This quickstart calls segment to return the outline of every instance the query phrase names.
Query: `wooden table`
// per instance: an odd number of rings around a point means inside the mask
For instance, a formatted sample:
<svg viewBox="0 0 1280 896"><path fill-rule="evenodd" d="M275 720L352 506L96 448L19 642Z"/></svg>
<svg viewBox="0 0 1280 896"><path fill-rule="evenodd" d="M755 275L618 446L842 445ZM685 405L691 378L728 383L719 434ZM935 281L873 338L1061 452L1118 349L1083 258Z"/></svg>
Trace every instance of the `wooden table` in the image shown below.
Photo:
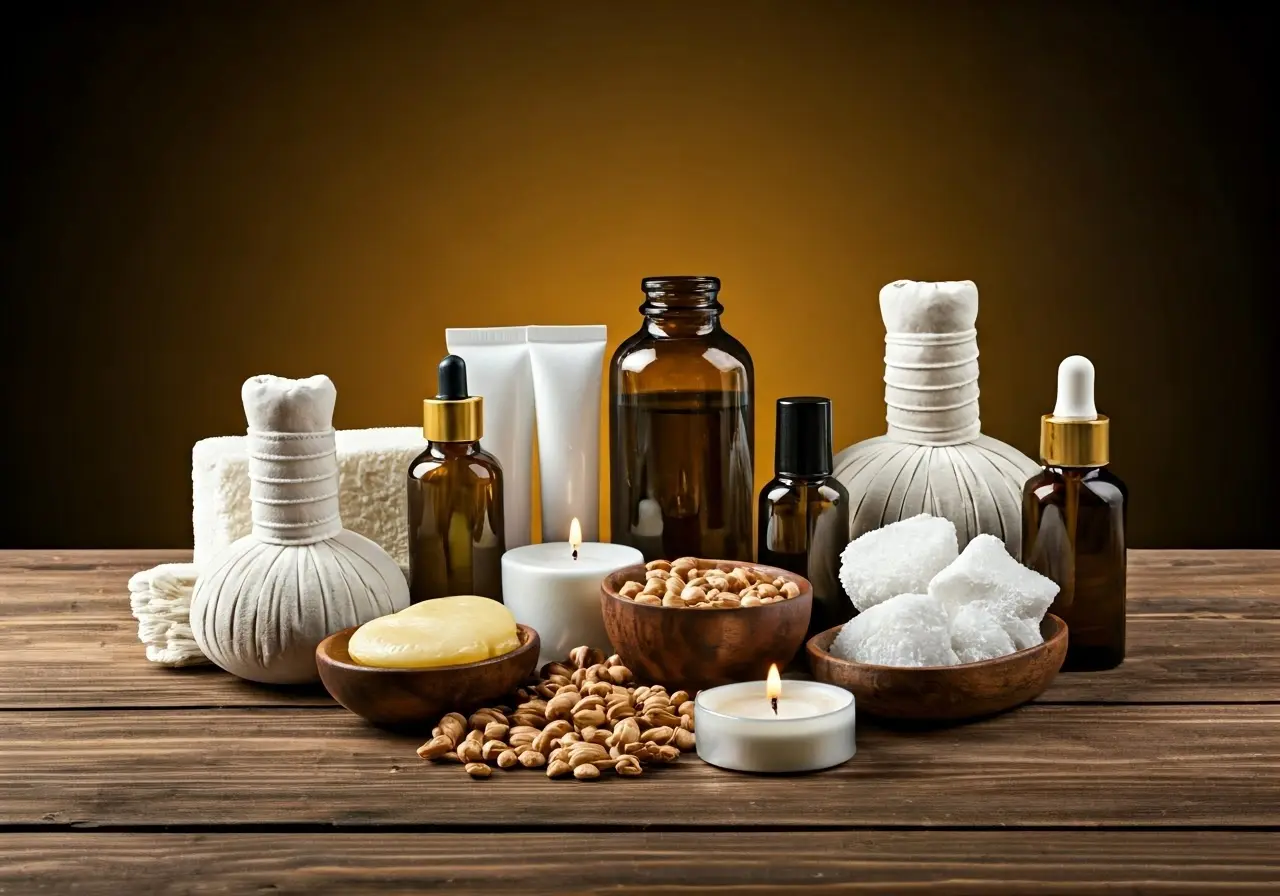
<svg viewBox="0 0 1280 896"><path fill-rule="evenodd" d="M165 670L145 662L128 609L126 579L136 570L185 558L177 552L0 552L0 893L72 890L80 893L418 891L432 885L476 893L739 891L907 892L933 882L938 893L1071 892L1112 887L1128 892L1280 891L1280 552L1132 552L1130 562L1129 659L1119 670L1062 676L1034 705L966 726L927 731L891 730L860 719L858 757L824 774L779 779L726 773L690 759L635 779L552 782L539 772L505 772L475 783L457 767L425 765L413 753L420 740L374 731L315 690L276 691L245 684L215 669Z"/></svg>

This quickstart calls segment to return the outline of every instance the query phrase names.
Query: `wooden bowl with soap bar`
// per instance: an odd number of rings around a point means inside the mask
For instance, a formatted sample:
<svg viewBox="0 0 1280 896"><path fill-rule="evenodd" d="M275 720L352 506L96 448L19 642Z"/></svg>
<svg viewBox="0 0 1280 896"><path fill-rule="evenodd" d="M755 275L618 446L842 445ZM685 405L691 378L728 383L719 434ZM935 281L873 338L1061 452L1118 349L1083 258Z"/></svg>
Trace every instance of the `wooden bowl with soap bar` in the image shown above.
<svg viewBox="0 0 1280 896"><path fill-rule="evenodd" d="M842 687L855 694L857 711L885 718L924 721L956 721L995 714L1019 706L1045 692L1065 660L1068 637L1067 625L1057 616L1046 614L1040 624L1043 643L992 659L947 666L889 666L861 663L839 658L829 651L842 626L836 626L809 639L806 648L815 679Z"/></svg>
<svg viewBox="0 0 1280 896"><path fill-rule="evenodd" d="M334 633L319 644L315 653L321 680L332 697L349 710L376 725L391 728L416 728L430 725L447 712L489 704L512 693L534 673L540 650L539 634L531 627L515 623L504 606L487 598L464 596L429 600L359 627L353 627Z"/></svg>
<svg viewBox="0 0 1280 896"><path fill-rule="evenodd" d="M740 681L764 679L771 663L783 667L802 649L812 607L812 589L808 580L787 570L745 562L683 558L621 568L604 579L601 586L601 609L609 639L623 662L639 679L691 691ZM668 587L672 574L678 576L680 584ZM657 603L646 598L662 593ZM714 588L725 578L725 588Z"/></svg>

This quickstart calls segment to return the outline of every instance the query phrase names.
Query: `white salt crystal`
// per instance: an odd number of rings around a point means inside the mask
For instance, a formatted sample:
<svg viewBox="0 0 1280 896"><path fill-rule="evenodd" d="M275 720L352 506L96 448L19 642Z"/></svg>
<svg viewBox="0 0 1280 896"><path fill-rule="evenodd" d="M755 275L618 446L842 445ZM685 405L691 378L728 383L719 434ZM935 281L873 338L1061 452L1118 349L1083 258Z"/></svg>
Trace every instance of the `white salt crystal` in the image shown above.
<svg viewBox="0 0 1280 896"><path fill-rule="evenodd" d="M990 613L982 603L971 603L961 606L951 619L951 645L961 663L970 663L997 658L1014 652L1016 648L1013 640L1000 620Z"/></svg>
<svg viewBox="0 0 1280 896"><path fill-rule="evenodd" d="M845 624L832 644L831 651L837 657L857 662L890 666L931 666L956 665L959 661L951 645L951 635L948 614L940 601L928 594L909 593L896 596L870 607Z"/></svg>
<svg viewBox="0 0 1280 896"><path fill-rule="evenodd" d="M900 594L925 592L932 578L958 556L958 545L955 525L948 519L921 514L863 534L849 544L841 554L840 580L854 605L862 612Z"/></svg>
<svg viewBox="0 0 1280 896"><path fill-rule="evenodd" d="M928 585L928 592L941 601L954 619L962 607L979 602L987 614L999 622L1019 650L1042 643L1039 625L1059 589L1056 583L1019 563L1010 556L1001 540L992 535L982 534L973 538L956 560L936 575Z"/></svg>

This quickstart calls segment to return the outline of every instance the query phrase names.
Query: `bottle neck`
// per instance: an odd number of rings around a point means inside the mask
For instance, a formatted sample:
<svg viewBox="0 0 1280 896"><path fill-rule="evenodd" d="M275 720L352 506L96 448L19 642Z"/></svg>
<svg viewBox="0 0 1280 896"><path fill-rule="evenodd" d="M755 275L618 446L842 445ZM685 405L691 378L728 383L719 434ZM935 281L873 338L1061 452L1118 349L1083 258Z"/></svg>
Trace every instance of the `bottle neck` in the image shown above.
<svg viewBox="0 0 1280 896"><path fill-rule="evenodd" d="M480 450L480 441L453 441L449 442L439 441L428 441L428 450L432 452L437 456L443 458L455 458L472 456Z"/></svg>
<svg viewBox="0 0 1280 896"><path fill-rule="evenodd" d="M787 486L804 487L818 487L831 477L831 473L819 473L804 475L782 472L775 472L774 480Z"/></svg>
<svg viewBox="0 0 1280 896"><path fill-rule="evenodd" d="M650 335L658 338L677 336L705 336L720 329L719 317L724 308L717 299L720 286L718 278L681 276L677 277L651 277L642 281L642 290L647 298L639 309L645 318L644 329Z"/></svg>
<svg viewBox="0 0 1280 896"><path fill-rule="evenodd" d="M716 302L713 307L700 307L692 308L661 306L647 302L639 308L644 317L643 329L648 335L659 338L674 337L705 336L722 330L720 320L721 306Z"/></svg>

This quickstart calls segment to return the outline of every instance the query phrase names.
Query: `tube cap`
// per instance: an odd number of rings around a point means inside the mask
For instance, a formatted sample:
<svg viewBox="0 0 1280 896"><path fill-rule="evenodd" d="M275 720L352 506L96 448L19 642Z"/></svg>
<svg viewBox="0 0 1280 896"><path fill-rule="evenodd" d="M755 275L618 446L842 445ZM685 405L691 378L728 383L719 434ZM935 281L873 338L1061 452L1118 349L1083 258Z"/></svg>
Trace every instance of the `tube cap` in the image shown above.
<svg viewBox="0 0 1280 896"><path fill-rule="evenodd" d="M1041 458L1046 465L1065 467L1100 467L1109 463L1109 418L1097 413L1094 401L1094 366L1088 359L1078 354L1062 360L1058 370L1058 390L1054 413L1042 417L1040 447Z"/></svg>
<svg viewBox="0 0 1280 896"><path fill-rule="evenodd" d="M424 400L424 421L423 428L425 439L434 442L478 442L483 435L483 401L481 397L468 395L465 359L455 355L447 355L438 366L438 389L436 397Z"/></svg>
<svg viewBox="0 0 1280 896"><path fill-rule="evenodd" d="M778 399L776 413L775 474L802 477L830 476L833 470L832 447L832 421L831 402L828 398L805 396Z"/></svg>

